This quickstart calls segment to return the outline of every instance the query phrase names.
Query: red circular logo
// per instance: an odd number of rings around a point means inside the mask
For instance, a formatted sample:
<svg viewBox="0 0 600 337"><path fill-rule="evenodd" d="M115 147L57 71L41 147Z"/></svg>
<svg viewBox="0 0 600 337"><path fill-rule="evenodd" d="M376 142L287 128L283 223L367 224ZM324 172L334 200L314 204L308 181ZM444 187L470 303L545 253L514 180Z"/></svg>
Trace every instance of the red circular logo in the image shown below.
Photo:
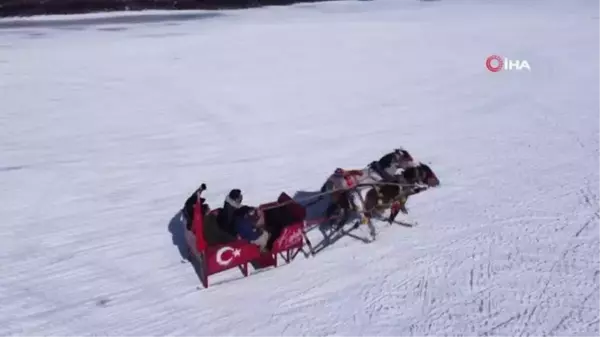
<svg viewBox="0 0 600 337"><path fill-rule="evenodd" d="M488 70L492 72L496 72L500 71L503 67L504 63L502 58L500 56L496 55L491 55L493 56L489 56L486 60L486 66ZM497 61L494 63L498 63L496 65L492 64L495 62L493 61Z"/></svg>

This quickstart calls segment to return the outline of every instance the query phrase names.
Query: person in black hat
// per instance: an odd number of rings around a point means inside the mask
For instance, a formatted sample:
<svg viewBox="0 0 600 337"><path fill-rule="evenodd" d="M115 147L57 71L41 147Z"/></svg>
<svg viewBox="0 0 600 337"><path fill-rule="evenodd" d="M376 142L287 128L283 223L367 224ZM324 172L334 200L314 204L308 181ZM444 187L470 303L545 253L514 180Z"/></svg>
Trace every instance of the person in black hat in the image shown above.
<svg viewBox="0 0 600 337"><path fill-rule="evenodd" d="M219 212L217 218L217 222L222 230L233 236L237 236L237 232L235 226L235 216L238 211L242 206L243 196L240 189L232 189L226 197L222 208Z"/></svg>
<svg viewBox="0 0 600 337"><path fill-rule="evenodd" d="M206 199L201 197L202 191L206 190L206 186L203 182L198 189L186 200L182 209L182 213L187 229L191 230L194 208L195 204L200 200L202 208L203 214L205 216L210 209L209 204L206 204Z"/></svg>

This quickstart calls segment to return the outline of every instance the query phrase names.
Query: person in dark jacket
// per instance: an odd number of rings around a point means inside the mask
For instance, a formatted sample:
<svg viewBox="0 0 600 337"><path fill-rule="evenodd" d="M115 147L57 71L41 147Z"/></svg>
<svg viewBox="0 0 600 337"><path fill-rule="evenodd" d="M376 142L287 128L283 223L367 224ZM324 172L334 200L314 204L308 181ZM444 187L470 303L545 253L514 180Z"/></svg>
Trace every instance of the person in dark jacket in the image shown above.
<svg viewBox="0 0 600 337"><path fill-rule="evenodd" d="M186 200L182 209L182 214L188 230L191 230L192 221L193 219L194 207L196 203L200 200L202 207L203 215L206 215L210 209L209 205L206 203L206 199L201 197L201 193L207 188L204 183Z"/></svg>
<svg viewBox="0 0 600 337"><path fill-rule="evenodd" d="M238 211L242 206L243 196L240 189L232 189L226 197L223 206L219 211L217 218L217 222L221 229L227 233L233 236L237 235L234 222L235 216Z"/></svg>
<svg viewBox="0 0 600 337"><path fill-rule="evenodd" d="M242 206L234 218L235 229L241 238L259 246L264 251L269 240L269 233L265 230L261 229L257 227L258 216L257 211L255 208L247 206Z"/></svg>

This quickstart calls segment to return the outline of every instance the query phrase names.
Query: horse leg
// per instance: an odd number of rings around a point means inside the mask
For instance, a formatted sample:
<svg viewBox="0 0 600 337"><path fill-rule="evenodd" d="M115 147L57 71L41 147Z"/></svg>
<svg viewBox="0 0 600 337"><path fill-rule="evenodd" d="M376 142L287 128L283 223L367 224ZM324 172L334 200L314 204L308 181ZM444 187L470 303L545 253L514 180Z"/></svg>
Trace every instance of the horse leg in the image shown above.
<svg viewBox="0 0 600 337"><path fill-rule="evenodd" d="M397 201L393 203L390 215L388 219L389 224L392 224L399 213L401 212L405 214L409 214L405 206L405 201L404 203L400 201Z"/></svg>
<svg viewBox="0 0 600 337"><path fill-rule="evenodd" d="M340 192L338 191L332 191L330 195L329 205L328 206L325 213L326 217L330 220L330 218L334 216L335 212L339 209L340 197Z"/></svg>
<svg viewBox="0 0 600 337"><path fill-rule="evenodd" d="M398 193L394 199L394 201L399 203L399 209L402 213L407 214L408 214L408 210L406 208L406 204L409 196L410 194L411 196L410 191L405 191L405 189L399 189Z"/></svg>
<svg viewBox="0 0 600 337"><path fill-rule="evenodd" d="M379 215L388 208L389 208L393 199L397 194L397 187L394 191L395 186L385 185L373 190L368 192L367 203L372 203L373 213L377 213Z"/></svg>
<svg viewBox="0 0 600 337"><path fill-rule="evenodd" d="M373 207L372 204L373 201L367 203L367 196L373 189L369 189L365 194L363 189L357 188L352 194L354 200L354 204L358 206L357 208L357 212L361 218L357 225L362 224L367 224L371 227L371 220ZM378 198L374 198L376 204ZM366 195L363 197L363 193Z"/></svg>
<svg viewBox="0 0 600 337"><path fill-rule="evenodd" d="M373 225L371 220L373 215L373 211L375 210L378 203L379 199L378 191L371 187L365 194L364 199L360 191L356 192L362 206L361 223L368 225L370 234L373 240L376 236L376 231ZM356 224L359 225L359 223Z"/></svg>
<svg viewBox="0 0 600 337"><path fill-rule="evenodd" d="M328 219L332 218L336 211L337 211L339 207L336 202L331 202L326 210L326 218Z"/></svg>
<svg viewBox="0 0 600 337"><path fill-rule="evenodd" d="M331 201L326 210L325 214L326 218L326 222L328 222L330 228L337 230L343 224L345 216L344 211L347 206L344 201L344 197L343 192L337 192L331 193ZM336 213L342 213L337 220L334 220Z"/></svg>
<svg viewBox="0 0 600 337"><path fill-rule="evenodd" d="M336 230L338 230L344 226L348 221L350 214L351 210L355 209L355 205L352 200L351 196L349 192L345 191L345 192L340 193L338 200L338 205L340 209L341 215L339 220L336 225Z"/></svg>
<svg viewBox="0 0 600 337"><path fill-rule="evenodd" d="M340 211L341 211L341 215L337 222L336 223L334 229L336 231L340 230L346 223L348 220L349 216L349 212L347 208L341 208Z"/></svg>
<svg viewBox="0 0 600 337"><path fill-rule="evenodd" d="M393 203L395 204L392 204L390 215L388 218L388 223L391 224L392 224L399 213L400 211L400 207L399 207L397 202Z"/></svg>
<svg viewBox="0 0 600 337"><path fill-rule="evenodd" d="M374 212L378 210L378 205L380 201L379 194L378 196L378 191L373 188L367 191L365 198L365 212L369 218L372 218Z"/></svg>
<svg viewBox="0 0 600 337"><path fill-rule="evenodd" d="M408 210L406 208L406 204L408 197L408 195L402 190L400 190L398 194L392 199L393 201L390 216L389 215L388 221L390 224L394 222L397 215L401 212L405 214L408 214Z"/></svg>
<svg viewBox="0 0 600 337"><path fill-rule="evenodd" d="M356 199L360 199L357 197L358 191L356 190L350 190L352 191L347 191L346 198L349 210L351 210L358 214L360 216L362 215L363 207L360 207L364 204L358 200Z"/></svg>

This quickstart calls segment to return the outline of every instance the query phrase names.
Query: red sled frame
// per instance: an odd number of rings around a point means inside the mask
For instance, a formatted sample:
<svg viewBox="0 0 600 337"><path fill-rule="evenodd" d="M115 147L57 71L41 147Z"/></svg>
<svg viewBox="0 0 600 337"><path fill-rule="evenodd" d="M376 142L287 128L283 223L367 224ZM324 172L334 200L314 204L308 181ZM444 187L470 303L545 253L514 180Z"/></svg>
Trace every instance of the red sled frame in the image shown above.
<svg viewBox="0 0 600 337"><path fill-rule="evenodd" d="M260 269L278 266L278 255L288 264L293 261L300 251L304 251L306 237L304 231L306 211L302 206L294 201L286 193L282 192L277 201L260 205L258 209L263 210L285 206L294 219L293 223L282 230L281 234L274 244L270 252L262 253L258 246L241 239L230 243L212 246L206 244L202 231L203 221L202 212L200 203L196 203L192 223L192 233L185 228L187 242L191 253L201 265L201 282L206 289L209 285L208 277L238 267L245 278L249 275L248 264L252 264Z"/></svg>

